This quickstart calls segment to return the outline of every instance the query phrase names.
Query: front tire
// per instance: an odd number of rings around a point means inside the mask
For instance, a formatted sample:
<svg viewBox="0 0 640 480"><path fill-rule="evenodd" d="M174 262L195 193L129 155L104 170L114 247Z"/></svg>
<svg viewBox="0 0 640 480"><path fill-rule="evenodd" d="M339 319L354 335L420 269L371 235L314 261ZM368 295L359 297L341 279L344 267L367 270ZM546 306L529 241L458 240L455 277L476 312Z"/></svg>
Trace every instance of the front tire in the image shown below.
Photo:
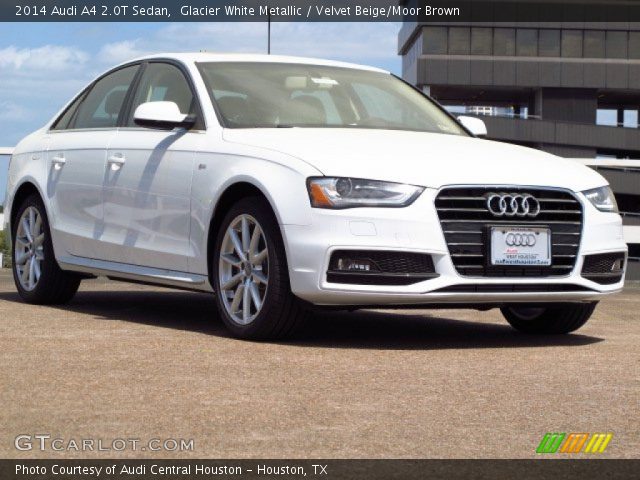
<svg viewBox="0 0 640 480"><path fill-rule="evenodd" d="M12 223L12 266L14 281L21 298L30 304L63 304L71 300L77 291L80 283L80 278L76 275L61 270L55 258L48 220L44 206L39 196L34 194L26 198L19 207L15 219Z"/></svg>
<svg viewBox="0 0 640 480"><path fill-rule="evenodd" d="M555 307L531 307L523 306L505 307L501 308L501 312L511 326L520 331L525 333L536 334L566 334L577 330L583 326L591 317L596 307L598 302L586 303L564 304Z"/></svg>
<svg viewBox="0 0 640 480"><path fill-rule="evenodd" d="M215 242L212 269L213 282L218 310L225 324L234 336L245 339L274 339L286 337L293 333L306 318L307 312L299 299L291 292L285 250L277 220L268 203L260 197L248 197L242 199L230 209L218 229Z"/></svg>

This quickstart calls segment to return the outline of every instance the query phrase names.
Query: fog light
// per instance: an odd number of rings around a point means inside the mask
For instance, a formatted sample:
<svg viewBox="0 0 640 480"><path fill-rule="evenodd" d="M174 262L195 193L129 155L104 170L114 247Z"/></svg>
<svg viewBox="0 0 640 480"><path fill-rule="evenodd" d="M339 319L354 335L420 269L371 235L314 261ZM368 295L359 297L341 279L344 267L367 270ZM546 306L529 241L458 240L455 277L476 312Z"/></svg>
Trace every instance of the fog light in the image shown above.
<svg viewBox="0 0 640 480"><path fill-rule="evenodd" d="M622 271L624 267L624 259L617 259L613 264L611 270L613 272L618 273Z"/></svg>
<svg viewBox="0 0 640 480"><path fill-rule="evenodd" d="M375 263L370 260L364 259L339 258L337 264L337 270L340 271L366 272L375 271L379 271L375 264Z"/></svg>

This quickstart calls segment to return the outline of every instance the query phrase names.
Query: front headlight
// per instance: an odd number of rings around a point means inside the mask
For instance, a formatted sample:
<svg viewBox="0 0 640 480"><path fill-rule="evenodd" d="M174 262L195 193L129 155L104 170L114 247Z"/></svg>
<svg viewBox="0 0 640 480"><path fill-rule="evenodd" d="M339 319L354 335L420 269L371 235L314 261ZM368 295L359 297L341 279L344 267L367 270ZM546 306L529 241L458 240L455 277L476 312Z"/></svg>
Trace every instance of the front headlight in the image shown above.
<svg viewBox="0 0 640 480"><path fill-rule="evenodd" d="M614 194L609 186L605 186L603 187L597 188L585 191L583 193L590 202L600 211L614 213L618 213L618 208Z"/></svg>
<svg viewBox="0 0 640 480"><path fill-rule="evenodd" d="M312 177L307 180L307 187L312 207L318 208L337 209L360 207L402 207L410 205L424 191L424 187L395 183L362 179L340 177L336 178L328 177Z"/></svg>

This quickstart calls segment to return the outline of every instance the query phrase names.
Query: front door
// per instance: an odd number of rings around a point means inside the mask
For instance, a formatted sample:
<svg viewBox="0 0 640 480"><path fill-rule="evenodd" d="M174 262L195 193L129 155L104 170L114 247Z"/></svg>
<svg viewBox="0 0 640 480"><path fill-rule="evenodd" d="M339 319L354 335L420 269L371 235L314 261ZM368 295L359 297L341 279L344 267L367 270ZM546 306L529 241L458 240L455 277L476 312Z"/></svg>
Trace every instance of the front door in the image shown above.
<svg viewBox="0 0 640 480"><path fill-rule="evenodd" d="M177 129L170 131L137 127L132 117L139 104L156 101L171 101L177 104L182 113L197 115L196 100L190 85L182 71L174 65L160 62L147 64L140 80L125 127L119 130L111 142L107 156L107 172L104 183L104 220L103 247L110 260L156 268L184 272L188 270L190 213L191 209L191 185L196 152L204 136L198 126L191 130Z"/></svg>

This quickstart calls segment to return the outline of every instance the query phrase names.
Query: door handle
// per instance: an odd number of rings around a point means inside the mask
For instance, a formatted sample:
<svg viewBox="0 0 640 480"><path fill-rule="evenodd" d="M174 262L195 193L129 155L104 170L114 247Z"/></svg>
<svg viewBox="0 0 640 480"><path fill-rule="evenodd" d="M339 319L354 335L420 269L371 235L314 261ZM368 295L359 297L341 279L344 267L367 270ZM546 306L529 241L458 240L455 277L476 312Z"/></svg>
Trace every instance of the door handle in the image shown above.
<svg viewBox="0 0 640 480"><path fill-rule="evenodd" d="M117 153L115 154L114 154L108 158L108 162L112 170L119 170L124 164L126 160L125 156L123 154Z"/></svg>
<svg viewBox="0 0 640 480"><path fill-rule="evenodd" d="M58 154L53 157L52 158L52 163L54 167L55 170L59 170L66 164L66 160L63 154Z"/></svg>

